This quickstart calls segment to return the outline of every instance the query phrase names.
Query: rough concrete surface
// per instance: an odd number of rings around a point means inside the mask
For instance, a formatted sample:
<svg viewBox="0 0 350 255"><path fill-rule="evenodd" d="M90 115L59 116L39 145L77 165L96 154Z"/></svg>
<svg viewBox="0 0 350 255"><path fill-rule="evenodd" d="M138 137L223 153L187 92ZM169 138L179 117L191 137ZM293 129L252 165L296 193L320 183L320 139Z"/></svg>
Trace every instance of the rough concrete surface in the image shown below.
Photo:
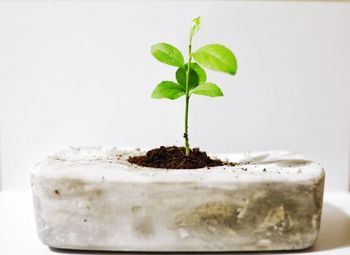
<svg viewBox="0 0 350 255"><path fill-rule="evenodd" d="M324 172L321 166L301 156L285 152L262 152L242 154L212 155L221 159L236 162L236 166L229 166L190 170L173 170L146 168L132 165L127 162L128 156L143 153L139 150L111 148L72 148L56 154L39 163L32 171L32 187L37 228L40 239L49 247L91 250L139 251L245 251L268 250L290 250L307 248L315 244L319 231L323 196Z"/></svg>

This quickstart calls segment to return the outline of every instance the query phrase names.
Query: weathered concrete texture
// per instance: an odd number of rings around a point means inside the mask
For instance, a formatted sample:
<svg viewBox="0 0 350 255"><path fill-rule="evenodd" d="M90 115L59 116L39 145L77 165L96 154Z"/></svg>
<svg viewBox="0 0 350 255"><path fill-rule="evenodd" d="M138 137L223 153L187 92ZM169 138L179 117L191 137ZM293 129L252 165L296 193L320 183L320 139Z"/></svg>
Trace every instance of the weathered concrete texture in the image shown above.
<svg viewBox="0 0 350 255"><path fill-rule="evenodd" d="M125 160L129 155L141 153L135 150L124 150L101 148L72 148L57 154L38 164L32 172L32 186L37 227L40 239L48 246L59 248L99 250L134 251L230 251L283 250L303 249L312 246L317 238L319 230L323 195L324 173L322 167L300 156L282 152L273 152L227 155L220 155L221 159L228 159L238 162L237 166L195 170L172 170L145 168L132 166Z"/></svg>

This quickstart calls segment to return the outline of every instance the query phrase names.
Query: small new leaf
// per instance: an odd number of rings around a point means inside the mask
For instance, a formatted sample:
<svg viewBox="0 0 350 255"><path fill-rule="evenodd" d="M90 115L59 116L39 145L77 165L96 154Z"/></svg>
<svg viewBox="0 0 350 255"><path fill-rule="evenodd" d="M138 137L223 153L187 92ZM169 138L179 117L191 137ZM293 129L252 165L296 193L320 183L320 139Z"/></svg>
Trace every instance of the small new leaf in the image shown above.
<svg viewBox="0 0 350 255"><path fill-rule="evenodd" d="M151 97L155 99L160 99L164 98L173 100L185 95L185 90L178 84L174 82L170 81L161 81L163 82L159 83L153 91Z"/></svg>
<svg viewBox="0 0 350 255"><path fill-rule="evenodd" d="M204 69L200 67L197 63L191 63L191 65L189 77L189 90L190 90L206 81L206 74ZM186 71L188 67L188 63L187 65L186 63L184 68L179 68L176 72L176 79L179 84L185 89L186 89Z"/></svg>
<svg viewBox="0 0 350 255"><path fill-rule="evenodd" d="M203 47L199 49L195 52L192 55L196 61L205 67L214 70L220 71L231 74L235 74L237 69L237 62L235 57L231 50L222 45L218 44L211 44Z"/></svg>
<svg viewBox="0 0 350 255"><path fill-rule="evenodd" d="M199 95L202 95L212 97L216 97L223 96L223 94L221 90L216 84L208 82L200 85L193 89L191 93Z"/></svg>
<svg viewBox="0 0 350 255"><path fill-rule="evenodd" d="M151 48L151 52L154 57L161 62L172 66L183 67L184 63L184 59L182 53L175 47L169 44L165 43L160 43L153 45Z"/></svg>
<svg viewBox="0 0 350 255"><path fill-rule="evenodd" d="M198 17L194 19L193 18L191 25L191 32L190 30L191 37L200 29L201 25L201 19L202 18Z"/></svg>

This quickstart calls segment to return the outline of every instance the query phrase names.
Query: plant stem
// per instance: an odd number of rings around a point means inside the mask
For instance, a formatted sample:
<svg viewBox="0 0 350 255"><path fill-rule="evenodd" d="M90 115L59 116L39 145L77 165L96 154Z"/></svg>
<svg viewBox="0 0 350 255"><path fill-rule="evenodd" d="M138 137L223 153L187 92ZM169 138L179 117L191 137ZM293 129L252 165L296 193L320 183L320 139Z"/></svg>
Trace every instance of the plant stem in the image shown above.
<svg viewBox="0 0 350 255"><path fill-rule="evenodd" d="M185 129L184 133L185 145L186 156L188 156L190 152L189 140L188 131L188 120L189 102L190 97L189 90L189 80L191 61L192 57L191 53L192 43L192 34L191 32L190 36L188 48L188 64L186 74L186 98L185 117Z"/></svg>

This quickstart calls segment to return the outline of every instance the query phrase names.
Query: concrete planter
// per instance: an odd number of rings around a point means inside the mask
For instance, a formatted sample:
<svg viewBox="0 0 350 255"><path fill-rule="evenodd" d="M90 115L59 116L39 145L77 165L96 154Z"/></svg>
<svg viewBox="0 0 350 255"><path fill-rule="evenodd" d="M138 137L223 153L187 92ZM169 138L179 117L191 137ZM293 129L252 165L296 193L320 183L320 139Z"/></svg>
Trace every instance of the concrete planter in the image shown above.
<svg viewBox="0 0 350 255"><path fill-rule="evenodd" d="M319 231L323 197L324 171L321 166L308 160L301 156L282 152L268 152L244 154L217 155L222 159L238 162L237 166L195 170L173 170L144 168L131 165L126 161L129 155L136 155L142 153L137 150L123 150L103 148L71 148L54 155L39 163L32 172L32 186L34 205L38 234L43 243L51 247L90 250L141 251L244 251L267 250L290 250L307 248L315 244Z"/></svg>

